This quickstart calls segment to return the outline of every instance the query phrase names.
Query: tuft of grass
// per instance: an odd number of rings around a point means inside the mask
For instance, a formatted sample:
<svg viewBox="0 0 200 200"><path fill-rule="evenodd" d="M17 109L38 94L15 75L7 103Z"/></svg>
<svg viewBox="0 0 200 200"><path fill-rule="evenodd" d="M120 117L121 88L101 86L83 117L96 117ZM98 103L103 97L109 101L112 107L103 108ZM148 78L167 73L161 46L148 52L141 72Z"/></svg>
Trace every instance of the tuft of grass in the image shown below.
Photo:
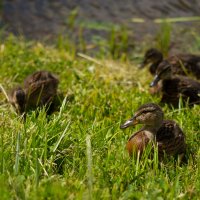
<svg viewBox="0 0 200 200"><path fill-rule="evenodd" d="M67 24L69 27L69 28L73 30L73 29L75 25L76 21L79 11L79 10L80 9L76 8L74 9L70 12L68 17Z"/></svg>
<svg viewBox="0 0 200 200"><path fill-rule="evenodd" d="M80 52L79 57L71 47L71 43L66 38L60 38L59 43L54 46L48 46L42 43L20 40L11 35L1 44L0 53L0 61L1 71L0 82L6 93L14 86L22 83L25 77L36 70L48 70L58 75L60 79L59 91L63 92L66 97L61 106L60 110L47 117L44 109L29 112L24 123L11 109L10 105L6 101L6 97L0 91L0 193L1 199L114 199L198 199L200 195L200 137L199 130L200 124L199 105L189 108L183 108L180 102L179 109L172 109L166 104L163 108L166 118L176 120L185 132L188 146L188 163L181 166L177 165L173 159L169 159L166 163L159 165L156 153L152 159L148 159L148 149L140 161L136 158L129 158L125 145L131 133L136 131L141 127L137 127L123 131L119 129L120 124L132 115L139 105L149 102L159 102L159 97L149 95L149 84L152 78L146 69L139 71L134 61L120 59L116 60L110 59L103 54L98 57L91 57ZM68 100L67 94L73 94L73 100ZM126 37L124 36L122 47L126 42Z"/></svg>
<svg viewBox="0 0 200 200"><path fill-rule="evenodd" d="M134 45L130 40L127 28L125 27L121 27L117 29L118 28L113 27L113 28L110 33L109 44L109 50L111 55L113 59L122 59L120 60L125 61L127 58L128 52L130 47L133 47Z"/></svg>
<svg viewBox="0 0 200 200"><path fill-rule="evenodd" d="M160 29L158 33L156 38L157 44L157 48L161 50L161 51L164 55L165 56L169 55L168 54L169 48L170 48L171 40L171 35L172 27L171 23L167 22L168 21L163 21L161 24Z"/></svg>

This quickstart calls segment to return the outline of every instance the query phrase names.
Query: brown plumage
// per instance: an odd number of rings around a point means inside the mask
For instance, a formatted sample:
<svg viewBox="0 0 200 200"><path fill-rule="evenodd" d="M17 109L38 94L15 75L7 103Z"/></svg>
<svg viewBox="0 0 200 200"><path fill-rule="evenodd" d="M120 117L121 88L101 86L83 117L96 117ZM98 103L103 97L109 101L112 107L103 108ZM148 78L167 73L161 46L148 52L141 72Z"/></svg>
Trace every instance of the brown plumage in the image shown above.
<svg viewBox="0 0 200 200"><path fill-rule="evenodd" d="M148 144L152 144L157 145L159 159L163 159L164 155L169 156L183 156L186 149L185 138L184 134L176 122L171 120L163 120L163 116L164 116L163 112L159 106L153 103L148 103L138 108L133 117L124 123L121 127L122 129L139 124L144 124L144 127L130 137L127 144L127 149L131 157L134 154L138 155L139 152L140 156L144 151ZM153 145L152 150L153 152Z"/></svg>
<svg viewBox="0 0 200 200"><path fill-rule="evenodd" d="M24 82L24 88L26 96L26 107L27 109L31 108L35 108L38 106L42 106L50 103L53 99L57 93L57 89L59 81L58 80L55 75L47 71L38 71L31 75L26 78Z"/></svg>
<svg viewBox="0 0 200 200"><path fill-rule="evenodd" d="M25 97L26 99L24 90L20 87L15 87L17 88L12 89L10 93L8 94L9 100L9 101L20 115L22 113L25 111L25 106L26 102Z"/></svg>
<svg viewBox="0 0 200 200"><path fill-rule="evenodd" d="M20 87L16 88L10 93L9 97L10 101L15 107L17 111L17 112L22 113L27 111L31 109L35 109L38 107L46 105L49 106L52 102L57 93L57 89L59 81L58 80L55 75L47 71L39 71L30 75L25 79L24 83L24 87L23 89Z"/></svg>
<svg viewBox="0 0 200 200"><path fill-rule="evenodd" d="M168 155L172 156L175 155L182 155L185 153L186 147L185 140L185 136L182 131L181 129L175 121L171 120L163 120L162 126L160 128L156 134L156 141L158 146L159 152L158 150L159 156L159 157L163 157L165 152L167 156Z"/></svg>
<svg viewBox="0 0 200 200"><path fill-rule="evenodd" d="M176 54L178 55L171 56L165 59L172 65L172 73L175 74L182 75L186 75L190 74L194 76L198 79L200 79L200 56L195 55L191 54ZM144 59L141 65L141 67L143 67L149 64L151 64L149 70L152 75L155 75L157 68L162 61L163 61L163 57L162 53L158 50L154 48L150 48L152 49L147 50L145 54Z"/></svg>
<svg viewBox="0 0 200 200"><path fill-rule="evenodd" d="M147 136L144 131L141 130L137 132L132 135L129 139L127 143L126 147L128 151L130 156L134 155L133 154L134 152L137 156L138 154L138 152L141 156L148 144L149 144L150 140Z"/></svg>
<svg viewBox="0 0 200 200"><path fill-rule="evenodd" d="M185 76L176 75L176 76L172 75L172 66L169 62L165 60L158 67L154 79L150 85L152 87L157 86L158 82L160 85L162 94L161 102L170 104L176 107L179 105L179 99L182 98L183 102L184 103L188 102L190 104L188 105L199 104L200 102L200 83L197 81Z"/></svg>

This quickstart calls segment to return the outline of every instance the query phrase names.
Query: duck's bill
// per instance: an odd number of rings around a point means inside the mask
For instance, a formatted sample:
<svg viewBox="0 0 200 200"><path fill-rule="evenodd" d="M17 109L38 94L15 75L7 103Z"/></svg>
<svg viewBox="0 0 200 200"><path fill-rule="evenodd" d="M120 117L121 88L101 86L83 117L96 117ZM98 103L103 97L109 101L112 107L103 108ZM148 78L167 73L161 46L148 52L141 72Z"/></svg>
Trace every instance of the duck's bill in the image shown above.
<svg viewBox="0 0 200 200"><path fill-rule="evenodd" d="M122 129L123 129L127 128L131 126L133 126L139 123L138 122L136 119L132 118L128 120L127 121L119 127Z"/></svg>
<svg viewBox="0 0 200 200"><path fill-rule="evenodd" d="M153 87L157 85L160 79L158 75L155 75L154 80L150 83L150 87Z"/></svg>

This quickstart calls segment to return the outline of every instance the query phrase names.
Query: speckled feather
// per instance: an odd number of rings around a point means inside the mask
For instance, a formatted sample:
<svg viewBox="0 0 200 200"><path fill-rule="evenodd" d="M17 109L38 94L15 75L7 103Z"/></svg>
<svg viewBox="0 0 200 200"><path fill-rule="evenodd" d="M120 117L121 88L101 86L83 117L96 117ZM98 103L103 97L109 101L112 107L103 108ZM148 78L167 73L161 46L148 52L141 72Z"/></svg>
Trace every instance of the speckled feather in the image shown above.
<svg viewBox="0 0 200 200"><path fill-rule="evenodd" d="M199 97L200 89L200 83L190 78L182 76L174 76L170 79L162 80L162 87L161 92L162 90L162 95L161 102L164 103L172 104L173 106L177 107L179 103L179 99L181 96L184 102L188 101L190 105L197 104L199 104L200 102L200 95Z"/></svg>
<svg viewBox="0 0 200 200"><path fill-rule="evenodd" d="M189 54L180 54L178 55L172 56L167 59L170 63L172 66L172 72L173 74L182 75L186 75L190 74L194 76L198 79L200 79L200 56Z"/></svg>
<svg viewBox="0 0 200 200"><path fill-rule="evenodd" d="M162 125L158 131L156 135L156 141L158 145L158 151L159 157L163 157L164 155L165 152L166 154L167 155L177 155L185 153L186 148L185 137L184 133L176 122L172 120L164 120Z"/></svg>
<svg viewBox="0 0 200 200"><path fill-rule="evenodd" d="M34 107L39 105L43 105L49 103L56 94L59 81L58 80L54 75L49 72L45 71L38 71L31 75L26 78L24 82L24 87L26 95L26 101L27 107Z"/></svg>

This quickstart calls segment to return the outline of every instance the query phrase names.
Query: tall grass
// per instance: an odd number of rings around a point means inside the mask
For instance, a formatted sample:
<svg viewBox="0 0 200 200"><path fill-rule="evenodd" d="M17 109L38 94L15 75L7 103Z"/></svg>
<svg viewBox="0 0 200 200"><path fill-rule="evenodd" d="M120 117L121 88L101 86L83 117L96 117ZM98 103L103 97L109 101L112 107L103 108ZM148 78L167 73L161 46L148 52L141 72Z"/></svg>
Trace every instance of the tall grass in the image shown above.
<svg viewBox="0 0 200 200"><path fill-rule="evenodd" d="M163 51L164 56L167 56L168 55L169 47L170 49L171 40L172 24L168 22L164 21L163 21L160 26L160 29L156 37L157 44L157 48L161 50L162 53Z"/></svg>
<svg viewBox="0 0 200 200"><path fill-rule="evenodd" d="M141 127L136 127L122 132L119 128L120 124L134 113L137 107L146 102L159 102L159 97L150 96L148 86L152 78L146 69L139 71L133 63L120 61L109 60L102 55L102 59L92 58L84 54L75 55L74 50L68 48L67 40L61 39L58 46L49 46L39 43L20 41L13 36L8 38L2 43L4 47L0 53L0 61L1 71L0 82L7 93L15 85L22 83L25 77L36 70L44 69L57 73L60 79L59 91L63 92L66 97L58 111L47 117L44 109L28 112L25 123L13 112L1 91L0 95L0 199L136 199L198 199L200 195L200 154L199 145L200 137L199 130L199 105L189 108L170 109L167 105L163 107L166 118L176 120L184 131L186 135L186 140L191 153L188 153L188 164L179 166L171 159L159 166L156 155L152 160L148 158L148 150L140 161L136 158L129 158L125 147L129 136ZM70 101L67 97L69 93L75 97Z"/></svg>

